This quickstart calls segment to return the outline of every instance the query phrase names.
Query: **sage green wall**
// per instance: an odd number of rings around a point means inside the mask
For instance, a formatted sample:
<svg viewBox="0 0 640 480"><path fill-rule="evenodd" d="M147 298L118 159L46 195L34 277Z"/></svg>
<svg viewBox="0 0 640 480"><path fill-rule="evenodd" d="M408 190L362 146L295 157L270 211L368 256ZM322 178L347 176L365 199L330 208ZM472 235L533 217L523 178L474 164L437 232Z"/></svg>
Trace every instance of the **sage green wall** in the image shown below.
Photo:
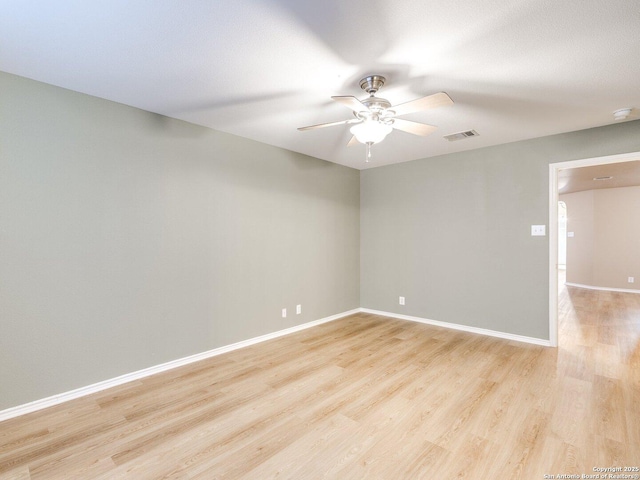
<svg viewBox="0 0 640 480"><path fill-rule="evenodd" d="M640 120L620 124L534 139L361 171L361 307L549 340L548 285L548 237L530 237L530 225L548 223L548 163L581 159L640 150ZM398 305L398 296L406 296L406 306Z"/></svg>
<svg viewBox="0 0 640 480"><path fill-rule="evenodd" d="M0 72L0 410L158 364L359 307L359 171L82 94ZM295 304L302 304L304 313L295 316ZM288 307L289 317L281 318L282 307Z"/></svg>

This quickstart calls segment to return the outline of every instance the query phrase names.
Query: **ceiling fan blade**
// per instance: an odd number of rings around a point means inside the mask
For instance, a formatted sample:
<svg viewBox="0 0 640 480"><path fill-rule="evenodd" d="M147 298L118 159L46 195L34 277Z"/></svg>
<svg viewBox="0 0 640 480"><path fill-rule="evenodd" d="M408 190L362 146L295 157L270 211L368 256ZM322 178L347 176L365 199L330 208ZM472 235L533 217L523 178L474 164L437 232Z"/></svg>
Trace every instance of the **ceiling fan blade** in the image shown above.
<svg viewBox="0 0 640 480"><path fill-rule="evenodd" d="M416 135L425 136L431 133L437 129L437 127L431 125L395 118L392 127L399 130Z"/></svg>
<svg viewBox="0 0 640 480"><path fill-rule="evenodd" d="M415 100L400 104L396 106L392 106L390 109L396 112L396 116L404 115L412 113L442 106L451 105L455 102L444 92L440 92L435 94L420 98Z"/></svg>
<svg viewBox="0 0 640 480"><path fill-rule="evenodd" d="M322 128L339 125L359 122L361 120L355 119L349 119L349 120L320 124L302 127L299 127L298 130L301 131L316 129Z"/></svg>
<svg viewBox="0 0 640 480"><path fill-rule="evenodd" d="M354 134L354 137L353 135L347 145L349 147L360 144Z"/></svg>
<svg viewBox="0 0 640 480"><path fill-rule="evenodd" d="M331 98L357 113L364 111L368 111L368 107L355 97L351 96L332 96Z"/></svg>

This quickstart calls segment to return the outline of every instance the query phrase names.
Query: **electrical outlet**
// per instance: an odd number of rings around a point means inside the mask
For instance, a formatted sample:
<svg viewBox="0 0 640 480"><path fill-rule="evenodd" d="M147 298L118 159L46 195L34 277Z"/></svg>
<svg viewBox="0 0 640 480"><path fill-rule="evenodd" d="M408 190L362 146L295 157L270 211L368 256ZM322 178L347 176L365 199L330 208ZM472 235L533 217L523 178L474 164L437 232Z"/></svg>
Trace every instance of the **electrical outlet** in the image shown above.
<svg viewBox="0 0 640 480"><path fill-rule="evenodd" d="M531 236L545 236L546 234L546 226L544 225L531 225Z"/></svg>
<svg viewBox="0 0 640 480"><path fill-rule="evenodd" d="M296 306L296 314L301 314L302 310L302 306L300 304Z"/></svg>
<svg viewBox="0 0 640 480"><path fill-rule="evenodd" d="M401 305L405 305L405 297L401 296L399 298L399 304Z"/></svg>
<svg viewBox="0 0 640 480"><path fill-rule="evenodd" d="M284 308L282 310L282 318L286 318L287 316L287 310L288 309Z"/></svg>
<svg viewBox="0 0 640 480"><path fill-rule="evenodd" d="M628 283L634 283L635 280L634 277L630 276L629 278L628 276Z"/></svg>

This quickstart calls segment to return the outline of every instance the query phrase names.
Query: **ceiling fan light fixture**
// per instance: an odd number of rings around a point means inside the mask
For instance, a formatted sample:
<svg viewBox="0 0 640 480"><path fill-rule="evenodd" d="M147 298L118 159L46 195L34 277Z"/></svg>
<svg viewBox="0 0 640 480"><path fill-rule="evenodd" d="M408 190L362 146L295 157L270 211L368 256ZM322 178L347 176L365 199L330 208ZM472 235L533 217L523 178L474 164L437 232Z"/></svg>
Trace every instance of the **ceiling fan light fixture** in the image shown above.
<svg viewBox="0 0 640 480"><path fill-rule="evenodd" d="M351 127L350 131L361 144L372 144L381 142L393 129L391 125L386 124L373 120L368 120Z"/></svg>

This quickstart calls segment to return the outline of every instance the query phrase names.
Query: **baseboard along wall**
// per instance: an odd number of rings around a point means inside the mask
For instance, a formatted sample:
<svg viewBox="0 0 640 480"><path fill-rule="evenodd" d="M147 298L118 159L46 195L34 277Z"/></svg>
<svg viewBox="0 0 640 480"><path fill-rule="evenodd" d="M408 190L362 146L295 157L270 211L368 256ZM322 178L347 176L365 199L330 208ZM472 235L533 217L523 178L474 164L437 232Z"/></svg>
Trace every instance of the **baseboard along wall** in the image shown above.
<svg viewBox="0 0 640 480"><path fill-rule="evenodd" d="M0 422L40 410L136 380L212 357L228 352L293 333L354 314L362 312L441 327L510 340L544 346L550 346L550 342L546 340L456 324L364 308L355 309L299 325L242 341L147 368L66 392L0 411Z"/></svg>
<svg viewBox="0 0 640 480"><path fill-rule="evenodd" d="M614 288L594 286L582 284L573 283L565 282L565 285L573 287L588 289L593 290L608 291L624 293L640 293L640 290L634 289L628 289Z"/></svg>
<svg viewBox="0 0 640 480"><path fill-rule="evenodd" d="M225 353L306 329L360 312L360 308L348 311L296 326L242 341L171 361L106 380L90 385L41 399L25 404L0 411L0 422L85 396L169 370Z"/></svg>
<svg viewBox="0 0 640 480"><path fill-rule="evenodd" d="M520 342L533 344L543 346L552 346L549 340L501 332L477 327L468 326L411 316L400 314L369 309L361 308L360 311L373 314L395 318L425 324L477 334L500 338Z"/></svg>

